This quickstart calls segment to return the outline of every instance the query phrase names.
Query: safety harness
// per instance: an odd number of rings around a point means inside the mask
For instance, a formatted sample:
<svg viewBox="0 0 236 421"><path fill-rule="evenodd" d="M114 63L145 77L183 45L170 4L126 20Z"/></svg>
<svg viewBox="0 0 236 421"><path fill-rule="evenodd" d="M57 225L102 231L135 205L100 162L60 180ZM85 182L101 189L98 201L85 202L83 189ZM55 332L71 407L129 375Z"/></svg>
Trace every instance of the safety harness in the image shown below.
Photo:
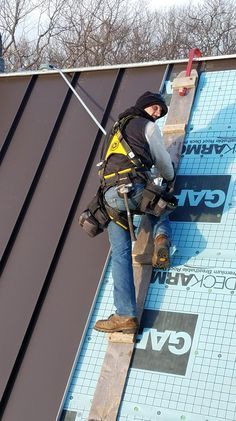
<svg viewBox="0 0 236 421"><path fill-rule="evenodd" d="M98 165L99 169L98 173L101 181L101 185L104 193L110 186L116 186L119 196L123 198L126 209L126 213L112 208L104 201L105 206L110 219L125 230L129 230L133 241L136 241L131 213L128 202L128 196L133 187L133 183L141 179L145 184L148 179L147 172L148 170L139 157L138 158L123 136L123 131L126 125L130 120L138 117L133 115L129 115L115 123L108 137L107 142L104 142L101 154L101 161ZM107 171L107 163L112 156L115 163L117 156L117 169L111 172ZM125 168L120 169L120 158L123 157L123 167Z"/></svg>
<svg viewBox="0 0 236 421"><path fill-rule="evenodd" d="M111 220L124 229L130 232L132 241L136 241L132 218L132 214L129 208L128 197L133 187L133 183L141 181L145 186L143 192L141 202L139 208L135 210L135 214L141 214L148 213L159 216L167 209L173 211L177 205L177 201L172 192L163 194L161 187L155 184L150 178L149 173L149 169L133 151L124 137L123 132L126 125L131 119L138 118L138 116L128 115L115 123L104 143L101 153L101 160L97 165L99 169L98 172L101 184L97 193L79 219L80 224L88 234L92 237L103 231ZM118 195L124 199L126 212L115 209L109 206L104 197L105 191L114 186L117 188ZM111 158L113 163L109 165ZM112 168L111 172L108 171Z"/></svg>
<svg viewBox="0 0 236 421"><path fill-rule="evenodd" d="M127 183L128 180L133 180L138 177L147 180L147 172L148 170L139 157L137 157L125 139L123 135L123 131L126 125L131 119L138 118L137 116L130 115L126 117L115 123L108 137L107 142L104 142L101 154L101 161L96 165L100 168L98 172L101 182L101 184L105 190L111 186ZM127 161L127 166L126 168L108 173L106 172L108 161L112 155L117 155L119 163L120 156L125 157Z"/></svg>

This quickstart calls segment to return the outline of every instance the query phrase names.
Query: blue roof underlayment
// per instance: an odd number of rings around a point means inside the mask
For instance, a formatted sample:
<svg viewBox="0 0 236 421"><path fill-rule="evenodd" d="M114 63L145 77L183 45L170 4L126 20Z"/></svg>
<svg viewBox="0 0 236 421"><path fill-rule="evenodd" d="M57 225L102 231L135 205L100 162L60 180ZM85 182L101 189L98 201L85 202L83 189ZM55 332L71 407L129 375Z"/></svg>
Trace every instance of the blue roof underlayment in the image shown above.
<svg viewBox="0 0 236 421"><path fill-rule="evenodd" d="M183 154L178 172L179 178L177 185L180 207L181 211L174 214L172 222L174 251L171 269L167 272L154 272L146 301L142 326L128 378L118 420L187 421L236 421L235 404L236 400L235 361L236 350L235 323L236 306L235 299L236 277L236 259L235 248L236 236L235 189L236 167L236 71L221 71L201 74L188 128ZM64 406L68 419L75 420L85 420L88 414L107 347L107 335L93 331L92 326L97 319L105 318L114 311L113 304L111 266L109 261L79 357L70 384ZM85 285L90 279L84 279Z"/></svg>

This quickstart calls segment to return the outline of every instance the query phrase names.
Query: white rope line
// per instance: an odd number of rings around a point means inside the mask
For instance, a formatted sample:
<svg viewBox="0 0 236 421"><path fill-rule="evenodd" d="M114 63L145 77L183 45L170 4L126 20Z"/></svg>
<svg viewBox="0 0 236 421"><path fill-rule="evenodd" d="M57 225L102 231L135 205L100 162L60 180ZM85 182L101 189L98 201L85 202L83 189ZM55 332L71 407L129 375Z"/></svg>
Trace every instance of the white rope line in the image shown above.
<svg viewBox="0 0 236 421"><path fill-rule="evenodd" d="M105 136L106 135L106 131L104 129L100 124L93 114L87 106L70 83L66 77L60 69L54 68L54 69L58 71L61 76L72 91L81 104L93 120L102 132Z"/></svg>

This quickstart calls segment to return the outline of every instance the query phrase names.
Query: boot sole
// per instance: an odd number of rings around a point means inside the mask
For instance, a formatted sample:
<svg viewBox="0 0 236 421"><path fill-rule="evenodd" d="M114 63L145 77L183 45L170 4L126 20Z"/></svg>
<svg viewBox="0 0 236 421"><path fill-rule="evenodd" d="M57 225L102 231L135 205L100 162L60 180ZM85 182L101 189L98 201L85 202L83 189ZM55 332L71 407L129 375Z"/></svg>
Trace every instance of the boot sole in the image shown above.
<svg viewBox="0 0 236 421"><path fill-rule="evenodd" d="M169 250L165 247L160 247L157 252L157 253L152 259L152 264L155 268L164 269L168 269L170 265Z"/></svg>

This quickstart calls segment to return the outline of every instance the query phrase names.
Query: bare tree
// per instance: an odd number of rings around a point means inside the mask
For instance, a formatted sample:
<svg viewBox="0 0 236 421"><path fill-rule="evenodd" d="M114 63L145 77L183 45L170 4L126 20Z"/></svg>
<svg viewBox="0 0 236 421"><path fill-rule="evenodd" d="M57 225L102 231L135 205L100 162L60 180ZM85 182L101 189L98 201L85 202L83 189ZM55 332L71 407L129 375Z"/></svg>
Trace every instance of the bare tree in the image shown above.
<svg viewBox="0 0 236 421"><path fill-rule="evenodd" d="M63 56L63 63L65 67L80 65L87 66L156 60L163 60L187 57L190 48L199 47L204 55L232 54L236 52L236 0L206 0L194 6L191 2L184 6L176 6L151 11L146 3L135 1L128 7L126 0L93 0L88 5L87 0L82 0L76 8L67 10L64 22L64 30L59 38L53 40L53 46L50 57L55 57L55 52L61 51L63 55L57 58L57 62Z"/></svg>
<svg viewBox="0 0 236 421"><path fill-rule="evenodd" d="M63 51L63 62L64 66L73 66L77 65L84 66L102 65L133 61L132 58L134 50L132 42L136 42L135 52L136 57L142 55L136 53L141 49L145 42L145 38L143 45L140 41L145 32L142 23L146 28L147 12L144 2L142 7L137 0L130 4L125 0L93 0L89 2L86 0L81 0L73 9L68 1L67 7L64 11L63 22L63 30L58 38L53 40L53 48L52 46L50 57L55 57L55 50Z"/></svg>
<svg viewBox="0 0 236 421"><path fill-rule="evenodd" d="M232 54L236 52L236 4L235 0L205 0L203 4L196 5L196 8L189 8L188 17L185 27L185 31L189 34L189 40L188 45L195 43L201 50L204 55L211 55Z"/></svg>
<svg viewBox="0 0 236 421"><path fill-rule="evenodd" d="M148 0L132 0L128 2L124 0L81 0L77 2L73 0L32 0L8 0L0 0L0 31L3 35L3 50L7 70L15 70L20 68L29 69L34 69L39 67L41 63L50 62L62 68L102 65L172 59L187 57L190 48L197 47L202 51L203 55L211 55L232 54L236 52L236 0L204 0L195 6L190 2L184 6L176 6L154 10L148 8Z"/></svg>
<svg viewBox="0 0 236 421"><path fill-rule="evenodd" d="M236 52L236 0L206 0L194 6L191 2L185 6L175 6L155 12L156 27L158 28L158 33L155 37L155 55L160 59L174 59L186 57L190 48L197 47L201 50L202 54L206 56L228 54L232 54Z"/></svg>
<svg viewBox="0 0 236 421"><path fill-rule="evenodd" d="M157 29L153 37L154 41L153 55L160 60L176 59L185 56L185 49L183 45L185 37L185 31L183 27L182 18L186 13L186 9L187 8L183 7L174 6L167 9L162 9L156 12L153 18L155 21L155 26Z"/></svg>
<svg viewBox="0 0 236 421"><path fill-rule="evenodd" d="M49 45L52 37L57 35L57 23L64 0L46 0L48 1L39 0L34 3L30 0L0 0L0 31L3 37L3 52L7 67L8 69L31 68L35 68L40 63L44 52Z"/></svg>

